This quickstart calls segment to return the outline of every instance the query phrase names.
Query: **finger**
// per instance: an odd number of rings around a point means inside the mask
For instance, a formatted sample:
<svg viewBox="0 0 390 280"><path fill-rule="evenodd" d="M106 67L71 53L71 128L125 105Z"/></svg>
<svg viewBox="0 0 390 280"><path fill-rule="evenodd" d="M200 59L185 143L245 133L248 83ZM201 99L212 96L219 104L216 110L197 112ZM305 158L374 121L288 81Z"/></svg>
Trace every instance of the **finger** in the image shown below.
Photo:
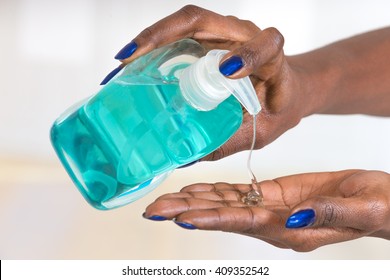
<svg viewBox="0 0 390 280"><path fill-rule="evenodd" d="M215 201L225 201L232 202L236 201L242 203L243 199L248 193L254 189L256 191L263 194L263 204L268 210L279 211L289 207L284 204L282 191L277 183L271 180L266 180L255 185L243 184L230 184L226 183L204 184L194 184L183 188L180 192L176 193L165 194L156 199L156 201L163 200L188 199L194 198L199 199ZM247 206L245 203L238 206Z"/></svg>
<svg viewBox="0 0 390 280"><path fill-rule="evenodd" d="M282 211L276 212L267 210L267 209L256 207L249 207L233 208L227 207L225 208L220 208L188 211L176 217L175 223L184 228L189 229L212 230L231 232L253 237L267 242L281 248L291 248L297 251L311 251L323 245L354 239L363 236L360 230L345 228L340 229L335 227L317 228L306 228L299 231L293 231L284 228L284 215Z"/></svg>
<svg viewBox="0 0 390 280"><path fill-rule="evenodd" d="M207 199L182 197L177 197L179 198L158 199L147 207L144 214L146 218L150 217L157 216L163 217L167 219L172 219L184 212L195 210L213 209L217 208L226 207L242 207L247 206L240 201L212 200Z"/></svg>
<svg viewBox="0 0 390 280"><path fill-rule="evenodd" d="M189 229L216 230L235 233L255 238L266 242L280 248L289 248L289 246L282 241L281 237L284 229L283 226L283 219L279 216L270 211L261 208L253 207L246 207L242 208L219 208L211 210L199 210L186 212L182 214L175 219L175 223L184 228ZM263 212L262 216L257 212Z"/></svg>
<svg viewBox="0 0 390 280"><path fill-rule="evenodd" d="M219 207L212 209L203 209L188 211L181 214L176 217L176 223L191 225L195 228L205 230L217 230L229 232L234 232L246 234L252 234L268 236L272 236L272 234L277 234L278 230L279 229L283 228L284 220L281 216L271 211L258 207Z"/></svg>
<svg viewBox="0 0 390 280"><path fill-rule="evenodd" d="M248 21L243 21L231 16L226 17L205 9L192 5L188 5L166 17L142 31L139 35L135 37L133 41L138 46L137 49L131 57L124 60L127 63L144 54L154 49L185 38L192 38L201 41L215 41L216 43L227 42L242 42L248 40L253 37L254 33L259 31L259 27Z"/></svg>
<svg viewBox="0 0 390 280"><path fill-rule="evenodd" d="M217 183L212 184L206 183L198 183L187 186L183 188L182 188L180 192L213 192L232 191L237 191L243 193L245 193L251 190L251 185L247 184L235 184L219 182Z"/></svg>
<svg viewBox="0 0 390 280"><path fill-rule="evenodd" d="M251 75L254 75L261 80L264 81L268 80L271 76L278 72L282 64L284 39L281 33L275 28L268 28L258 33L254 38L253 38L240 47L235 49L226 55L222 60L220 64L221 66L229 63L231 58L235 58L233 63L237 61L237 57L241 58L243 66L239 70L228 76L231 78L240 78Z"/></svg>
<svg viewBox="0 0 390 280"><path fill-rule="evenodd" d="M365 195L363 196L359 196L347 198L341 197L326 197L320 196L309 199L296 206L292 211L292 215L288 219L286 223L286 227L293 228L297 228L310 226L315 227L330 227L351 228L363 231L368 233L373 232L381 228L385 221L386 215L384 209L387 209L387 203L376 196Z"/></svg>
<svg viewBox="0 0 390 280"><path fill-rule="evenodd" d="M265 204L276 206L278 205L282 206L286 206L284 201L286 198L283 192L282 185L277 181L282 180L284 187L288 187L291 189L300 189L300 176L295 176L296 180L292 179L288 180L290 184L283 183L283 178L279 178L274 180L265 180L258 183L254 185L252 184L237 184L225 183L221 182L212 184L202 183L193 184L185 187L181 189L179 193L163 195L162 197L173 195L178 195L183 194L190 193L191 197L195 197L198 192L201 193L213 192L217 193L221 192L223 193L230 192L232 193L232 197L227 197L233 199L233 194L235 193L242 194L246 194L253 189L263 194ZM292 178L294 176L288 176ZM287 179L289 177L284 177ZM301 193L303 191L298 191Z"/></svg>
<svg viewBox="0 0 390 280"><path fill-rule="evenodd" d="M217 201L240 201L242 196L243 195L239 192L235 191L215 191L209 192L198 191L194 192L182 192L171 194L167 194L160 196L157 200L181 199L188 199L193 198L206 200Z"/></svg>
<svg viewBox="0 0 390 280"><path fill-rule="evenodd" d="M180 214L187 211L219 208L224 207L247 207L247 205L242 202L242 197L255 187L255 190L259 191L259 186L251 186L247 184L237 184L217 183L215 184L196 184L185 187L178 193L166 194L161 196L154 202L147 207L144 216L145 218L156 216L163 217L166 219L171 219ZM266 205L272 208L278 207L278 205Z"/></svg>

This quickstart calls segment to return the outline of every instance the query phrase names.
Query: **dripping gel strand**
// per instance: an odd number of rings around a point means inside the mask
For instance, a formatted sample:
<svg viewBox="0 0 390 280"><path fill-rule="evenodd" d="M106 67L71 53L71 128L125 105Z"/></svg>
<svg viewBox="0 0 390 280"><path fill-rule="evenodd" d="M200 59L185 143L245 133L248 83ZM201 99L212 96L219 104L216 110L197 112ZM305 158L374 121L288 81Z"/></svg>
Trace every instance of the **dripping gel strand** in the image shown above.
<svg viewBox="0 0 390 280"><path fill-rule="evenodd" d="M263 206L263 195L261 190L259 186L257 186L257 181L256 176L255 176L251 167L251 162L252 154L254 149L256 138L256 115L254 115L253 118L253 132L252 143L247 161L247 167L251 181L251 190L242 197L242 202L249 206Z"/></svg>

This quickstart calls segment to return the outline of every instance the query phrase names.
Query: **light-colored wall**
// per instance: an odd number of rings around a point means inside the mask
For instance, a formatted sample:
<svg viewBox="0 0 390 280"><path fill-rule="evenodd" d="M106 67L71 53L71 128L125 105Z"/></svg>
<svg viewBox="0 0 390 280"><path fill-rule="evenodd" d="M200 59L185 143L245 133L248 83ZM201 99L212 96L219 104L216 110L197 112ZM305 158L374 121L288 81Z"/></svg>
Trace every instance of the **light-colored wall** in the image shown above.
<svg viewBox="0 0 390 280"><path fill-rule="evenodd" d="M369 238L325 247L311 253L300 253L278 249L257 240L231 234L215 232L186 231L169 222L155 223L142 219L141 215L147 205L162 193L176 191L187 184L203 181L247 182L245 164L247 153L242 153L215 163L203 163L184 170L177 171L157 190L143 199L120 209L107 212L98 212L85 203L57 161L50 144L48 135L51 124L60 113L75 102L99 90L100 80L118 64L113 58L117 51L144 28L188 3L196 4L223 14L230 14L253 21L262 28L276 26L285 36L285 53L292 54L307 51L338 39L390 24L389 10L390 2L383 0L314 1L302 0L181 1L177 0L116 1L80 0L57 1L43 0L0 0L0 247L0 258L55 258L194 259L257 259L390 258L390 245L388 241ZM253 155L253 168L258 178L265 179L301 172L360 168L390 171L390 119L359 116L312 116L268 146Z"/></svg>

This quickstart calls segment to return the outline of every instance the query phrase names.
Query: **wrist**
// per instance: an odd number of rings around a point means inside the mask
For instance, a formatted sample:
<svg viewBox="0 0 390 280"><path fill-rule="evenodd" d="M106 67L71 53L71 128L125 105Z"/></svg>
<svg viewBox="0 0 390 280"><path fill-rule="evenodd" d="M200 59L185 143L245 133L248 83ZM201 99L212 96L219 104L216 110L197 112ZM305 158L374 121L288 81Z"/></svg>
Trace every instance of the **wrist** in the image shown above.
<svg viewBox="0 0 390 280"><path fill-rule="evenodd" d="M300 106L304 107L302 111L302 118L314 114L324 114L332 112L334 105L337 100L333 96L337 89L340 78L340 69L329 61L321 61L322 59L314 53L308 53L304 54L288 57L289 64L294 76L294 80L296 81L296 92L300 94L301 98L301 102Z"/></svg>

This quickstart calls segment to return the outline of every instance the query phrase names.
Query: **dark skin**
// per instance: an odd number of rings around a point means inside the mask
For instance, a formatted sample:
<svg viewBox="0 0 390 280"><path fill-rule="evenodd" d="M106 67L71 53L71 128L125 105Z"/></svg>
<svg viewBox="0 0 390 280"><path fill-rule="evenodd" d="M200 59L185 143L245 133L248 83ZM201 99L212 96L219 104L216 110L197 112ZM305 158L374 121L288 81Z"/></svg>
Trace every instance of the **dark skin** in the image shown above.
<svg viewBox="0 0 390 280"><path fill-rule="evenodd" d="M193 38L209 49L217 48L230 50L221 63L234 55L242 58L244 66L228 78L235 79L250 75L263 109L257 117L256 149L262 148L299 123L302 118L314 114L364 114L378 116L390 116L390 28L384 28L349 38L309 52L293 56L286 56L283 51L284 38L276 28L269 28L262 30L251 22L228 16L223 16L195 6L189 5L142 31L133 41L139 46L132 55L122 61L123 65L154 49L183 38ZM299 174L262 182L257 185L263 190L265 207L249 207L241 202L241 194L250 191L250 185L222 183L212 184L197 184L186 187L177 193L164 195L148 206L144 215L147 218L158 216L191 225L198 229L227 231L257 238L281 248L291 248L298 251L309 251L325 245L368 236L390 239L390 174L380 171L347 170L335 172ZM244 111L244 122L235 135L225 145L203 160L216 160L247 149L251 146L252 117ZM315 214L314 222L301 229L285 228L286 220L293 214L306 209L313 209Z"/></svg>
<svg viewBox="0 0 390 280"><path fill-rule="evenodd" d="M230 184L226 183L206 184L195 184L184 188L177 193L163 195L146 208L145 217L157 215L194 225L197 229L231 232L253 237L267 242L281 248L289 248L299 251L310 251L324 245L340 242L367 236L372 236L390 239L390 176L386 173L377 171L348 170L344 171L302 174L284 177L259 183L264 196L264 207L249 207L241 202L241 194L250 191L250 186L246 184ZM290 215L302 209L313 209L316 214L316 221L311 226L300 229L289 229L285 227L286 220Z"/></svg>

